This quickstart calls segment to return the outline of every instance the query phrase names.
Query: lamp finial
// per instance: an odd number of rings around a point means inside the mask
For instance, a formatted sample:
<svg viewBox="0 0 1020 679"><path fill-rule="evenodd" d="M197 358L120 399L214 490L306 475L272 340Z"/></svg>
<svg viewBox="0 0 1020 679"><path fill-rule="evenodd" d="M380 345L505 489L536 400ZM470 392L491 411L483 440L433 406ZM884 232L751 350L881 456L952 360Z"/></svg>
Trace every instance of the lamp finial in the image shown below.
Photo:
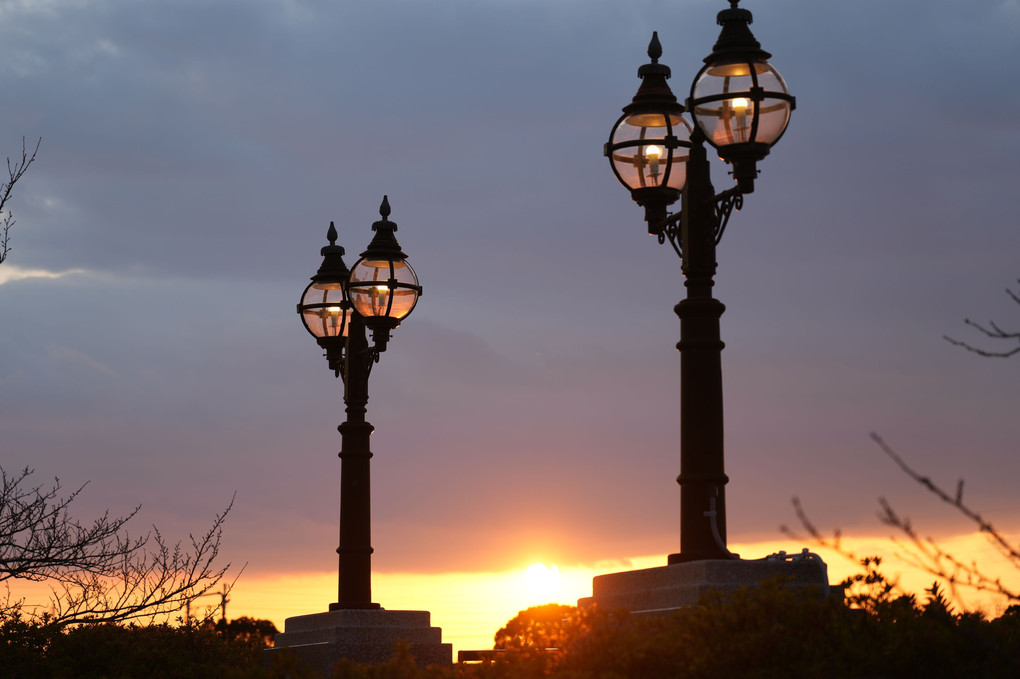
<svg viewBox="0 0 1020 679"><path fill-rule="evenodd" d="M648 47L647 53L653 64L657 64L662 54L662 47L657 35L657 31L653 31L653 35Z"/></svg>

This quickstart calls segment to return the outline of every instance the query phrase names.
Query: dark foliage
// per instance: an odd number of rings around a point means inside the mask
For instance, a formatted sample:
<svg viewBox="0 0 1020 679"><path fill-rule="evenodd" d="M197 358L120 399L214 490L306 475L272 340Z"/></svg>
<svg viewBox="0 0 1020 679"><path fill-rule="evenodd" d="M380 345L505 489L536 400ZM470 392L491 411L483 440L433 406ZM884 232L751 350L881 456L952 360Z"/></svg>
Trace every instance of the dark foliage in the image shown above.
<svg viewBox="0 0 1020 679"><path fill-rule="evenodd" d="M558 604L547 604L540 606L535 606L520 612L495 634L495 643L494 648L515 651L522 651L528 649L544 650L563 648L582 623L579 617L577 607Z"/></svg>
<svg viewBox="0 0 1020 679"><path fill-rule="evenodd" d="M206 629L213 629L229 641L255 644L264 647L272 647L274 639L279 630L271 621L263 619L256 619L246 616L224 622L222 620L214 624L207 620L203 625Z"/></svg>
<svg viewBox="0 0 1020 679"><path fill-rule="evenodd" d="M215 631L198 627L174 627L163 625L84 624L71 628L43 624L12 615L0 623L0 675L7 679L103 678L116 679L142 677L157 679L185 679L212 677L228 679L261 676L261 655L264 645L260 638L248 635L229 641Z"/></svg>

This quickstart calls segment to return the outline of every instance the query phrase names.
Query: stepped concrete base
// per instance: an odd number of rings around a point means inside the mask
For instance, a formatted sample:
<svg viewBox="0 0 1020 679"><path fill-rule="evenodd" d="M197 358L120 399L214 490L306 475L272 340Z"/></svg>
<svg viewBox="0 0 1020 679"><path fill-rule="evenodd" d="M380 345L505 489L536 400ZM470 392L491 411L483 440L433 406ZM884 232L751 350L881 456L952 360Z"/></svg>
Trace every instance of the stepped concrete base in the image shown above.
<svg viewBox="0 0 1020 679"><path fill-rule="evenodd" d="M633 613L664 613L697 603L704 594L714 590L733 592L743 587L756 586L765 580L779 576L790 580L790 585L799 587L817 586L820 595L828 595L830 591L825 563L816 555L803 554L758 560L708 560L672 564L662 567L615 573L597 576L593 580L593 596L578 600L578 607L586 607L594 604L607 609L623 608Z"/></svg>
<svg viewBox="0 0 1020 679"><path fill-rule="evenodd" d="M276 655L288 650L295 652L299 663L329 676L333 665L343 658L362 663L382 663L393 657L396 643L401 640L409 644L411 653L419 666L452 664L452 644L443 644L441 628L430 626L430 612L416 611L373 609L342 609L333 611L286 618L284 631L275 636L275 647L264 652L265 663L271 663Z"/></svg>

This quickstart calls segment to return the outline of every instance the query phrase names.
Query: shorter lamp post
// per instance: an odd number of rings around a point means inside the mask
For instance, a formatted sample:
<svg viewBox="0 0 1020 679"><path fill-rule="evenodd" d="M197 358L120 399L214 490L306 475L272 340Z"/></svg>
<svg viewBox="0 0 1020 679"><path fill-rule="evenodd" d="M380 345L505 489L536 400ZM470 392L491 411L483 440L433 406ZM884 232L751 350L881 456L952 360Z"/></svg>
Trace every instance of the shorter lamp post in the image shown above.
<svg viewBox="0 0 1020 679"><path fill-rule="evenodd" d="M371 596L371 559L370 440L374 427L365 420L368 397L368 380L372 366L386 348L391 333L413 310L422 291L417 278L395 238L396 224L388 220L391 208L385 195L380 208L381 220L371 225L376 235L350 271L343 261L344 248L336 244L337 232L332 222L327 233L328 245L322 248L323 262L305 290L297 309L306 328L324 350L329 366L336 376L343 378L346 419L338 428L342 438L341 452L339 571L338 599L329 609L378 609Z"/></svg>
<svg viewBox="0 0 1020 679"><path fill-rule="evenodd" d="M681 353L681 471L677 480L681 487L681 552L669 556L669 563L736 557L726 549L725 475L724 468L720 319L725 307L712 296L716 266L716 248L734 207L741 208L744 195L753 192L758 163L784 133L795 103L779 73L767 61L770 57L750 32L751 12L737 7L739 0L729 0L730 8L719 12L717 19L723 30L692 85L685 107L679 103L666 82L671 75L669 67L657 62L663 51L655 33L647 50L652 63L639 67L640 88L612 130L605 152L619 181L630 190L633 200L644 208L649 231L663 244L667 238L682 260L687 296L674 309L681 320L681 339L677 346ZM721 158L731 166L736 185L716 195L711 182L705 142L716 148ZM667 208L681 198L681 212L668 216ZM683 116L686 111L693 117L693 127Z"/></svg>

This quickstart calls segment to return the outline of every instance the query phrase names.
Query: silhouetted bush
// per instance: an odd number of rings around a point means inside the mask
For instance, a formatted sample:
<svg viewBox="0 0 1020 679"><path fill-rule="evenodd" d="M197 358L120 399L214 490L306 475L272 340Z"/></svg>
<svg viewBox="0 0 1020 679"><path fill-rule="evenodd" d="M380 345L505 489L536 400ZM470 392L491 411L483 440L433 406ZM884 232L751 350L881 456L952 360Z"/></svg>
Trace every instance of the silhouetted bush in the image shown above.
<svg viewBox="0 0 1020 679"><path fill-rule="evenodd" d="M26 620L16 615L4 619L0 626L0 675L5 679L43 679L82 678L125 679L139 677L158 679L193 679L213 677L228 679L261 676L263 641L255 636L229 642L212 630L193 627L173 627L166 625L149 625L85 624L69 628Z"/></svg>
<svg viewBox="0 0 1020 679"><path fill-rule="evenodd" d="M838 678L881 677L1020 677L1020 616L988 622L978 614L953 614L937 587L928 592L928 600L920 605L910 596L881 601L871 610L847 607L837 600L806 596L802 592L775 582L727 596L710 596L700 605L663 618L643 618L623 615L604 621L568 648L549 676L566 678L667 677L704 678L722 676L765 678L788 676Z"/></svg>

